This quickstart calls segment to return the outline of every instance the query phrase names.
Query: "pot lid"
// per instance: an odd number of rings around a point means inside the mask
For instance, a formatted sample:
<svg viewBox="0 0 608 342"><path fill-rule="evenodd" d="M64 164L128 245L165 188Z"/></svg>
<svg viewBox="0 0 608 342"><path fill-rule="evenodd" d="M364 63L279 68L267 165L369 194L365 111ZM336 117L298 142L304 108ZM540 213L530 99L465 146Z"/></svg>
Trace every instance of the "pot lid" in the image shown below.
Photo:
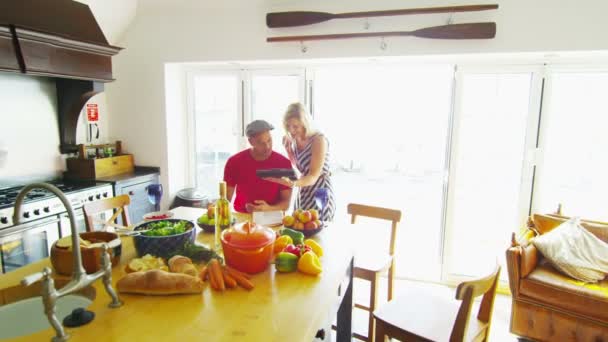
<svg viewBox="0 0 608 342"><path fill-rule="evenodd" d="M208 198L202 191L196 188L187 188L182 190L178 191L177 196L182 199L187 200L207 200Z"/></svg>
<svg viewBox="0 0 608 342"><path fill-rule="evenodd" d="M246 222L237 225L224 231L222 234L222 240L227 244L233 247L240 248L249 249L262 248L275 241L276 235L272 229L250 222Z"/></svg>

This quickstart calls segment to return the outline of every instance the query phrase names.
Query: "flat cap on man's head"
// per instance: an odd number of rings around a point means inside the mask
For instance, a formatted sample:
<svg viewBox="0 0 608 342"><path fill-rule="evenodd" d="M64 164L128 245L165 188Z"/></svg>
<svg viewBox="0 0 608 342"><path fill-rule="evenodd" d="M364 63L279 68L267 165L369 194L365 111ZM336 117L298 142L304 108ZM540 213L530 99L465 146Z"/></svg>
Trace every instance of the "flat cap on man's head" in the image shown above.
<svg viewBox="0 0 608 342"><path fill-rule="evenodd" d="M274 126L264 120L255 120L253 121L247 125L246 130L246 134L248 138L250 138L260 133L274 129Z"/></svg>

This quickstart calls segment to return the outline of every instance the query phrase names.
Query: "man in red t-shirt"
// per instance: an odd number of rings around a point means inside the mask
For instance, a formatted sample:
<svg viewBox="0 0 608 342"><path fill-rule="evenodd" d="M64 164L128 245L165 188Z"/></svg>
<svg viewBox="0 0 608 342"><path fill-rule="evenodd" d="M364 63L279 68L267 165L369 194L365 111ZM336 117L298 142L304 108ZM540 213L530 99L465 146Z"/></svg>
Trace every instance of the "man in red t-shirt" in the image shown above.
<svg viewBox="0 0 608 342"><path fill-rule="evenodd" d="M290 160L278 153L272 150L272 138L270 132L275 127L263 120L256 120L247 125L246 134L251 147L230 157L225 165L224 174L224 180L227 184L227 198L231 201L236 187L236 197L234 201L234 209L239 212L265 211L276 210L287 210L290 204L292 189L283 185L260 178L256 175L256 170L261 169L284 168L292 169Z"/></svg>

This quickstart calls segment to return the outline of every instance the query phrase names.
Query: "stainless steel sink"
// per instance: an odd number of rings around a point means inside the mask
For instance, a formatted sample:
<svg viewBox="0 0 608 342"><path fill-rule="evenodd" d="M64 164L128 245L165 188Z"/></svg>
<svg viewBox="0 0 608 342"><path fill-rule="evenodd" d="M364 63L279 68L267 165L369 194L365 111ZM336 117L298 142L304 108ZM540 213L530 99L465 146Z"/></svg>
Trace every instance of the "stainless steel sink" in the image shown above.
<svg viewBox="0 0 608 342"><path fill-rule="evenodd" d="M0 340L10 338L28 335L47 329L51 328L48 318L44 312L44 306L42 302L42 297L32 297L8 304L0 307ZM74 294L62 297L57 300L56 309L57 317L61 320L72 312L73 309L81 307L86 308L92 303L92 300L81 295Z"/></svg>

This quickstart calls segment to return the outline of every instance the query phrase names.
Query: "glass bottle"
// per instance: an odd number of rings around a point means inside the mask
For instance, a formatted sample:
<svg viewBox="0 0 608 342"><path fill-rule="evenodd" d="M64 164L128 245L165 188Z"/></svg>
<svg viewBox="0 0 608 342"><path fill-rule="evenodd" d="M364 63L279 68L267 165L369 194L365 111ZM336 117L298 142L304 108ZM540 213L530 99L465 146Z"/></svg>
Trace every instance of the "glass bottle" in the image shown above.
<svg viewBox="0 0 608 342"><path fill-rule="evenodd" d="M219 198L215 204L215 240L214 238L215 248L216 252L221 251L222 247L220 238L222 230L227 228L230 226L232 219L230 207L230 203L227 198L226 182L222 181L219 184Z"/></svg>

